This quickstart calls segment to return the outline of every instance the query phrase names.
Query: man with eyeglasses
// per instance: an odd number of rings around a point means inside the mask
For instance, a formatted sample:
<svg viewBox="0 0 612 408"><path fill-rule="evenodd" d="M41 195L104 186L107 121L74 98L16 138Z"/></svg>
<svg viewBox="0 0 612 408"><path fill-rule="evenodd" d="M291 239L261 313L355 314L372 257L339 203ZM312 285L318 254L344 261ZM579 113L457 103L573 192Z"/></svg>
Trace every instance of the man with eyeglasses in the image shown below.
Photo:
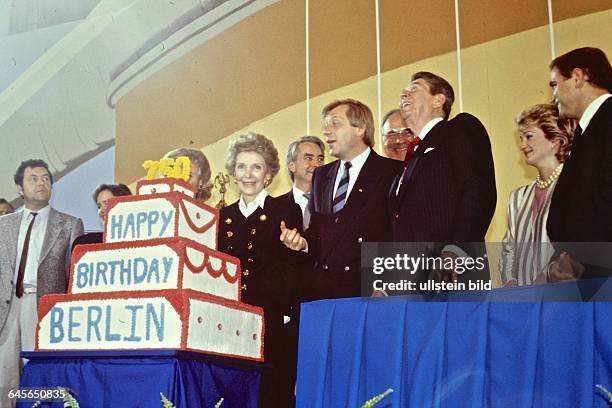
<svg viewBox="0 0 612 408"><path fill-rule="evenodd" d="M400 109L393 109L384 115L381 127L381 132L383 139L383 146L385 153L389 158L400 161L404 161L409 144L413 141L414 135L401 116Z"/></svg>
<svg viewBox="0 0 612 408"><path fill-rule="evenodd" d="M41 160L28 160L21 163L14 176L17 190L24 200L24 207L22 211L0 217L0 390L4 390L0 396L0 407L11 407L16 401L7 399L8 390L18 388L22 363L19 355L21 351L30 351L34 349L37 320L38 300L44 295L55 293L65 293L68 288L70 252L72 242L83 233L83 224L80 219L58 212L49 206L53 180L46 163Z"/></svg>

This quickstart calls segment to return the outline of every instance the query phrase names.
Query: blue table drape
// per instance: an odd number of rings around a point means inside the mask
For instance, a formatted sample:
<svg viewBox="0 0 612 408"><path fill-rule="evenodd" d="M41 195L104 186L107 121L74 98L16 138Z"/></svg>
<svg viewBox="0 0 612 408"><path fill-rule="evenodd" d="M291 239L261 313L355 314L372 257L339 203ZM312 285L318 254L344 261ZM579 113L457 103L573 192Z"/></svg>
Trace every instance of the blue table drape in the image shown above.
<svg viewBox="0 0 612 408"><path fill-rule="evenodd" d="M223 397L223 408L238 407L236 408L257 407L260 381L260 368L231 366L210 360L203 360L201 354L184 352L159 350L149 351L63 352L54 352L22 353L26 357L31 358L24 368L20 387L69 387L77 393L76 398L82 408L149 407L162 407L160 391L178 408L195 407L211 408ZM63 407L62 403L44 404L43 407ZM33 402L17 404L18 407L31 407Z"/></svg>
<svg viewBox="0 0 612 408"><path fill-rule="evenodd" d="M490 293L474 293L471 299L461 299L461 295L445 295L442 302L434 297L404 297L390 301L374 301L357 298L319 301L302 305L300 330L297 399L297 407L359 407L367 400L391 387L395 391L381 401L375 408L408 407L609 407L596 383L612 390L612 303L607 301L545 301L557 290L563 299L568 293L574 293L578 299L586 293L595 293L579 289L573 283L494 290ZM597 288L609 294L612 280Z"/></svg>

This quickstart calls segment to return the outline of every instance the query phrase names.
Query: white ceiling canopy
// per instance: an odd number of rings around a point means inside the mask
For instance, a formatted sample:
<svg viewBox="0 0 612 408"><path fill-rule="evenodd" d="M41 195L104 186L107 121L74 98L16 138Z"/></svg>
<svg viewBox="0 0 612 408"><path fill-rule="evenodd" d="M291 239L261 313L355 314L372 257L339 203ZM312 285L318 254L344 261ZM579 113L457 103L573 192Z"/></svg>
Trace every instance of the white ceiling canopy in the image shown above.
<svg viewBox="0 0 612 408"><path fill-rule="evenodd" d="M32 158L40 158L48 162L56 180L80 164L113 145L115 137L115 104L120 97L155 72L222 31L278 0L173 0L101 0L89 15L39 56L0 93L0 173L7 175L0 179L0 195L10 200L17 198L11 176L21 161ZM18 50L1 49L2 44L16 44L16 42L0 42L0 52L5 56Z"/></svg>

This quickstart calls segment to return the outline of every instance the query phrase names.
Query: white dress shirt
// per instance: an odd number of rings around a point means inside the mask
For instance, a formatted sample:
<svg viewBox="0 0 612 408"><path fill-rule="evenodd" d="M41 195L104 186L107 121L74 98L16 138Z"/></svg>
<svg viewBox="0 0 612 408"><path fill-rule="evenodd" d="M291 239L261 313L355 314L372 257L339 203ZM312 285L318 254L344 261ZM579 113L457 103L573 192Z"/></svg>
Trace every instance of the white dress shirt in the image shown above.
<svg viewBox="0 0 612 408"><path fill-rule="evenodd" d="M292 189L294 199L295 203L299 205L302 212L302 215L304 215L305 210L308 205L309 200L303 195L307 193L298 188L294 185Z"/></svg>
<svg viewBox="0 0 612 408"><path fill-rule="evenodd" d="M239 209L245 218L247 218L256 211L258 207L264 208L265 199L269 195L265 189L262 189L259 194L255 198L255 199L248 204L246 204L242 195L239 200Z"/></svg>
<svg viewBox="0 0 612 408"><path fill-rule="evenodd" d="M24 243L28 228L33 216L30 213L35 212L38 214L33 225L30 237L26 267L24 273L24 288L35 288L37 284L37 276L41 253L48 222L49 216L50 206L49 205L38 211L32 211L24 207L22 211L22 218L19 233L17 247L17 253L14 278L15 285L17 281L19 267Z"/></svg>
<svg viewBox="0 0 612 408"><path fill-rule="evenodd" d="M612 94L606 93L593 100L585 110L582 116L579 121L580 126L584 135L586 129L592 118L601 106L608 98L612 97Z"/></svg>
<svg viewBox="0 0 612 408"><path fill-rule="evenodd" d="M444 120L442 117L438 117L431 120L424 125L419 134L418 137L423 141L427 135L436 124Z"/></svg>
<svg viewBox="0 0 612 408"><path fill-rule="evenodd" d="M368 157L371 151L370 146L361 153L350 161L351 165L349 169L349 182L345 200L345 203L348 198L350 194L358 176ZM332 197L335 197L336 192L345 169L344 164L345 166L346 161L341 160L336 177L334 187L333 193Z"/></svg>

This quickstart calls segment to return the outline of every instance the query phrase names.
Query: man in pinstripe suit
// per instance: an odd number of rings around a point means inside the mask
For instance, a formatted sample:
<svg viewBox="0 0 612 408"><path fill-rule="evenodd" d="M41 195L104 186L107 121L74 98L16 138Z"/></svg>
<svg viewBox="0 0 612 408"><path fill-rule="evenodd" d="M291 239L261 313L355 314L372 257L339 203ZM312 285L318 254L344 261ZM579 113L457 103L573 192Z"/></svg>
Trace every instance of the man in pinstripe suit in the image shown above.
<svg viewBox="0 0 612 408"><path fill-rule="evenodd" d="M412 76L411 81L401 94L400 109L405 122L415 135L415 143L410 146L404 164L404 170L398 174L390 191L390 210L392 214L392 237L395 242L432 242L444 256L463 256L472 253L473 247L464 243L483 242L496 206L496 189L492 154L488 133L478 119L469 114L461 113L449 121L449 117L455 94L450 84L442 78L429 72L418 72ZM465 279L474 279L466 274ZM426 278L422 272L420 279Z"/></svg>

